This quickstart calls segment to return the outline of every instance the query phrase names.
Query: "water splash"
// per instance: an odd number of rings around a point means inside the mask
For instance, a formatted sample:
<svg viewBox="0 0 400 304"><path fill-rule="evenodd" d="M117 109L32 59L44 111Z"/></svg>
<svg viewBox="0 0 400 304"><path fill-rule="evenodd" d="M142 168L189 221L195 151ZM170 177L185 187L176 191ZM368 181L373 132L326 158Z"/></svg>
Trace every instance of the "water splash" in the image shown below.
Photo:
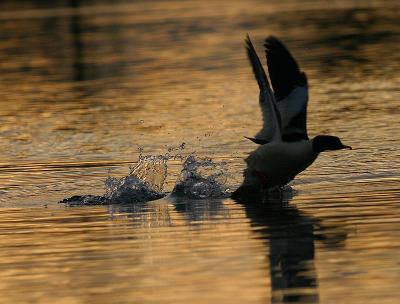
<svg viewBox="0 0 400 304"><path fill-rule="evenodd" d="M88 195L74 196L60 201L60 203L66 203L70 205L105 205L117 203L133 203L149 201L161 198L167 194L162 191L167 174L167 163L168 157L162 155L156 156L151 155L147 156L142 156L142 150L138 150L140 151L139 159L136 165L130 167L130 171L128 175L122 178L118 178L108 177L105 182L105 194L101 196Z"/></svg>
<svg viewBox="0 0 400 304"><path fill-rule="evenodd" d="M144 202L158 199L163 197L167 194L164 190L164 184L167 177L168 167L167 162L171 159L184 159L180 154L174 155L170 155L171 150L164 155L152 156L154 155L143 155L143 150L139 149L140 154L138 162L134 166L130 167L130 171L127 176L120 178L108 177L105 182L105 194L101 196L89 195L75 196L65 199L60 203L66 203L70 205L100 205ZM220 198L229 196L229 187L227 186L228 170L225 162L216 163L208 158L197 158L193 155L189 155L184 162L180 177L176 183L171 195L175 195L184 196L191 199ZM184 142L178 149L184 150Z"/></svg>
<svg viewBox="0 0 400 304"><path fill-rule="evenodd" d="M227 184L228 173L225 162L216 163L208 158L197 158L193 155L190 155L185 161L179 178L172 192L173 195L185 196L192 199L217 198L225 197L229 196L230 189Z"/></svg>
<svg viewBox="0 0 400 304"><path fill-rule="evenodd" d="M105 197L111 202L119 203L124 202L128 203L154 200L165 196L163 189L164 183L167 176L167 170L168 168L167 163L168 157L162 156L163 155L155 156L150 155L146 156L140 155L138 163L133 167L131 167L129 175L120 179L109 177L105 180L106 192Z"/></svg>
<svg viewBox="0 0 400 304"><path fill-rule="evenodd" d="M106 205L110 204L106 197L102 196L92 195L76 195L59 201L59 203L62 203L67 204L71 206L80 206L101 205Z"/></svg>

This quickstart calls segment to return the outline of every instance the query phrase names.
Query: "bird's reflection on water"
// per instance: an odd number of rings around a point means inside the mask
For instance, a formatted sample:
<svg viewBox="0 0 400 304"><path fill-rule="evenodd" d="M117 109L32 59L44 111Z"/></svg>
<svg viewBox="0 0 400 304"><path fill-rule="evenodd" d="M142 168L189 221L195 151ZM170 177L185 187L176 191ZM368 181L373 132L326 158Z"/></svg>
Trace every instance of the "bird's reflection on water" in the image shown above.
<svg viewBox="0 0 400 304"><path fill-rule="evenodd" d="M154 227L155 226L164 227L173 226L174 213L176 213L183 216L183 220L188 224L191 224L207 220L211 220L216 216L223 216L228 213L221 199L190 200L181 196L168 196L168 197L153 201L147 202L139 202L134 204L120 205L108 205L108 211L112 220L117 213L128 213L130 218L135 220L135 223L148 224Z"/></svg>
<svg viewBox="0 0 400 304"><path fill-rule="evenodd" d="M233 199L245 208L246 216L251 220L251 224L265 241L268 256L271 282L271 303L297 302L306 303L319 303L317 271L314 262L315 256L315 240L321 240L323 244L332 248L342 247L347 236L346 232L338 227L329 227L336 232L328 234L328 227L322 224L320 220L312 216L299 211L296 206L289 203L293 196L293 190L288 190L283 192L262 196L258 195L248 196L234 194Z"/></svg>
<svg viewBox="0 0 400 304"><path fill-rule="evenodd" d="M287 190L278 194L266 196L250 195L245 196L236 194L232 196L233 202L244 208L245 216L249 219L254 234L261 239L265 245L265 253L269 262L269 274L271 285L271 303L297 302L306 303L318 303L319 299L317 270L315 264L315 254L316 240L328 249L341 250L347 237L347 233L345 229L336 225L325 223L320 219L300 211L294 204L290 203L294 194L294 190ZM173 227L181 220L189 226L204 223L216 223L223 217L229 217L229 208L222 199L188 200L181 197L170 196L157 201L124 206L109 206L110 215L125 211L134 222L134 226L150 227ZM202 225L197 226L200 230Z"/></svg>
<svg viewBox="0 0 400 304"><path fill-rule="evenodd" d="M174 206L176 211L184 215L186 220L192 222L204 220L208 219L212 219L216 215L222 215L227 212L224 212L224 206L221 199L214 199L202 201L198 200L193 200L188 203L188 200L183 197L173 197Z"/></svg>

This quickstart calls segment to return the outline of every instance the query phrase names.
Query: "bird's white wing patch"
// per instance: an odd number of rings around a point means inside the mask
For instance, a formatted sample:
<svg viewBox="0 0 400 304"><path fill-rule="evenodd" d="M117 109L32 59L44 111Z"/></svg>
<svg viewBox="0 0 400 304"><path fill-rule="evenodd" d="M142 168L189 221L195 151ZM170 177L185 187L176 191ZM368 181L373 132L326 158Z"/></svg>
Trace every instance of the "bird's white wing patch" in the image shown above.
<svg viewBox="0 0 400 304"><path fill-rule="evenodd" d="M306 86L297 86L287 97L279 101L277 105L281 116L282 130L288 127L292 119L298 115L304 110L306 110L307 106L308 98L308 90Z"/></svg>
<svg viewBox="0 0 400 304"><path fill-rule="evenodd" d="M281 140L281 126L280 119L277 106L275 100L274 96L271 90L270 90L260 92L259 103L262 112L263 122L263 126L261 130L257 133L255 137L266 141L272 141Z"/></svg>
<svg viewBox="0 0 400 304"><path fill-rule="evenodd" d="M305 73L300 70L296 61L289 51L281 41L271 36L266 38L264 45L270 79L281 118L282 141L294 141L308 138L307 133L306 124L308 93L307 80Z"/></svg>

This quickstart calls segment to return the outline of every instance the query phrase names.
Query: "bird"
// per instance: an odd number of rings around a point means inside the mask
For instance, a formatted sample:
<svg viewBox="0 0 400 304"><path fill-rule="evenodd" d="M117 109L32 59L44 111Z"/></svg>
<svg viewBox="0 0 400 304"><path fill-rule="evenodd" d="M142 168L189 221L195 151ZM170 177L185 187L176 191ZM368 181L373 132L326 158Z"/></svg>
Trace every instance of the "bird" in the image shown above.
<svg viewBox="0 0 400 304"><path fill-rule="evenodd" d="M312 164L321 152L346 149L353 149L349 146L344 145L338 137L330 135L318 135L311 139L307 135L307 119L308 87L306 74L302 71L289 51L279 39L273 36L267 37L264 42L264 47L267 63L270 84L259 58L250 39L248 34L245 40L247 55L259 88L259 102L263 119L262 129L253 137L245 137L259 145L245 160L247 166L244 172L244 180L242 186L250 186L265 190L281 189Z"/></svg>

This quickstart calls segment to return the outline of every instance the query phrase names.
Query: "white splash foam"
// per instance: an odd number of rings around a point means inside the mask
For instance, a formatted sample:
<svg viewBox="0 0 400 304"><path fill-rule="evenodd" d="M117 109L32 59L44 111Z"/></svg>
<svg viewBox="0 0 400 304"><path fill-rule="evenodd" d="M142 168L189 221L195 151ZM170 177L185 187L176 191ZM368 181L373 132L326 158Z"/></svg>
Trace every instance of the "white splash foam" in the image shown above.
<svg viewBox="0 0 400 304"><path fill-rule="evenodd" d="M140 153L138 162L134 166L130 167L130 171L127 176L120 178L108 177L105 182L105 194L102 196L86 195L80 196L75 196L65 199L61 202L73 205L91 205L121 203L128 203L143 202L158 199L166 195L164 191L164 184L167 177L168 167L167 160L174 159L184 159L180 154L171 155L172 148L164 155L150 155L142 156L143 149L139 149ZM174 195L185 196L191 199L220 198L229 196L229 186L227 185L228 171L225 162L216 163L208 158L197 158L193 155L189 155L184 162L180 176L171 194ZM182 143L176 150L183 150L186 144Z"/></svg>
<svg viewBox="0 0 400 304"><path fill-rule="evenodd" d="M226 183L227 179L227 174L226 163L214 163L210 158L197 158L193 155L190 155L185 161L179 178L172 192L173 195L187 196L189 198L195 199L214 198L225 197L229 195L229 188Z"/></svg>

